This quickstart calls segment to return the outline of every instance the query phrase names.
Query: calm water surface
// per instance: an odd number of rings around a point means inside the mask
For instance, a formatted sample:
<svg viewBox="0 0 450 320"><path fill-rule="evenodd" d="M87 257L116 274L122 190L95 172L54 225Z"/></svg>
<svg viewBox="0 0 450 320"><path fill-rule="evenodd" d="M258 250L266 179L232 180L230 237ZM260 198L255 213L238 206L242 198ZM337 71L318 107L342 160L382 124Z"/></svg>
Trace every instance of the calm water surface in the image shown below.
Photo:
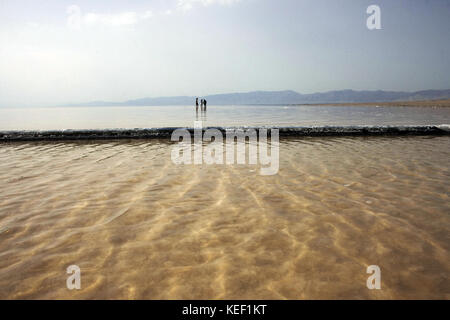
<svg viewBox="0 0 450 320"><path fill-rule="evenodd" d="M194 107L189 106L131 107L90 107L10 109L0 108L0 130L32 130L133 128L178 127L194 127L194 120L203 120L206 126L272 126L359 125L429 125L450 124L450 108L392 107L362 107L314 106L209 106L207 112L195 111Z"/></svg>
<svg viewBox="0 0 450 320"><path fill-rule="evenodd" d="M439 137L377 137L284 139L280 141L280 171L276 176L260 176L255 166L237 165L174 165L170 159L171 145L164 141L126 141L43 143L0 143L0 298L129 299L372 299L426 298L450 299L450 136ZM82 289L70 291L66 288L66 267L77 264L82 272ZM382 269L382 290L368 290L366 268L374 263ZM138 108L133 111L149 115L150 108ZM67 109L67 112L92 112L85 109Z"/></svg>

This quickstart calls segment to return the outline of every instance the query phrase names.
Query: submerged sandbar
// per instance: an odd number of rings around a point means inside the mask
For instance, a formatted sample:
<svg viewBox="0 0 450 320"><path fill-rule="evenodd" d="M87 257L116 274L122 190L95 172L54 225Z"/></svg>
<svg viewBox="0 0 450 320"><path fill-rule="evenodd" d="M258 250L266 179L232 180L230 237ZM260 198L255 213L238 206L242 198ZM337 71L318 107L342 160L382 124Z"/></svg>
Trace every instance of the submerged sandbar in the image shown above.
<svg viewBox="0 0 450 320"><path fill-rule="evenodd" d="M37 131L0 131L0 141L38 141L81 140L124 139L133 139L170 138L174 130L179 129L174 127L169 128L118 129L100 129L78 130L59 130ZM278 129L280 136L353 136L401 135L446 135L450 134L450 125L425 125L423 126L321 126L287 127L262 127L265 129ZM239 129L254 129L257 131L262 128L252 127L209 127L202 130L214 128L219 130L224 133L228 130ZM194 128L186 128L193 132Z"/></svg>

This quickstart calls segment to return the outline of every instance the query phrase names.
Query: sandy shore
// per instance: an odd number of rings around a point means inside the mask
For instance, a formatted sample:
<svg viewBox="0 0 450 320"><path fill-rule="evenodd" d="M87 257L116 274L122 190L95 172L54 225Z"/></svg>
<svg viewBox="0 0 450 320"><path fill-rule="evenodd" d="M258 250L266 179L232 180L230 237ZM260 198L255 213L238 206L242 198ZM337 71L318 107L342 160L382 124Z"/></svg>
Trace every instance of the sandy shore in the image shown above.
<svg viewBox="0 0 450 320"><path fill-rule="evenodd" d="M446 99L442 100L434 100L412 101L404 101L382 102L375 102L353 103L336 103L314 104L300 104L302 105L313 106L317 105L325 106L323 105L330 106L386 106L393 107L391 106L406 107L450 107L450 99Z"/></svg>

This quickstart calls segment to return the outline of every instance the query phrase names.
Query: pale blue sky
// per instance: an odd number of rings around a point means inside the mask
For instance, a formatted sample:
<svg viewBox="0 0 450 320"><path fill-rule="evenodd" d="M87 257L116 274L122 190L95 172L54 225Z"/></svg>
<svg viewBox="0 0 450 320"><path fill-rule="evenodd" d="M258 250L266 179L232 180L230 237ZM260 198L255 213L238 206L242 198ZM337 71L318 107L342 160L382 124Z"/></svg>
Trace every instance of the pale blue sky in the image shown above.
<svg viewBox="0 0 450 320"><path fill-rule="evenodd" d="M450 1L446 0L233 0L136 0L126 1L104 0L89 1L43 0L0 0L0 106L34 106L63 104L99 100L118 101L149 96L198 95L259 90L295 90L302 93L344 89L367 90L397 90L450 89ZM366 26L366 8L374 3L381 7L382 30L368 30ZM68 23L67 8L75 4L81 11L80 24Z"/></svg>

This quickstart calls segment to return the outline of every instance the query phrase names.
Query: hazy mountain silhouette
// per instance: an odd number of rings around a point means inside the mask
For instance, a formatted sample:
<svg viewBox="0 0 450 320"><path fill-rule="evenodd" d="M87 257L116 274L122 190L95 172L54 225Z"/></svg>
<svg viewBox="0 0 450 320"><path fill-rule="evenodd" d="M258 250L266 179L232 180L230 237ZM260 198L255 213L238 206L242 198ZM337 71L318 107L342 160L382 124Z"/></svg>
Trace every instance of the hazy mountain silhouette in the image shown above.
<svg viewBox="0 0 450 320"><path fill-rule="evenodd" d="M376 91L363 91L345 90L308 94L301 94L291 90L283 91L257 91L242 93L232 93L211 95L204 97L208 102L209 105L256 105L301 104L342 103L384 102L444 99L450 99L450 89L445 90L426 90L414 92ZM71 106L155 106L178 105L192 105L195 100L195 96L178 96L174 97L166 97L146 98L117 102L96 101L87 103L77 104L71 104Z"/></svg>

